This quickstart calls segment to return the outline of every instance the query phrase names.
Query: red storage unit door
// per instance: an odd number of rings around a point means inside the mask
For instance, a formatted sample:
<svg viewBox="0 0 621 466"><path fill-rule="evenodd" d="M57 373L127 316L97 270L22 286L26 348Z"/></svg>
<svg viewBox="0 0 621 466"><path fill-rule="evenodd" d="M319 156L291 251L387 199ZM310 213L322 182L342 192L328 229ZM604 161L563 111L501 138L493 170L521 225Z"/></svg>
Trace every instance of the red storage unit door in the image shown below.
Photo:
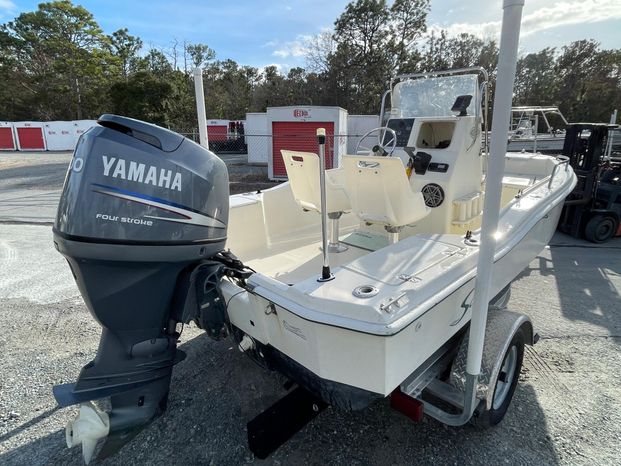
<svg viewBox="0 0 621 466"><path fill-rule="evenodd" d="M12 127L0 127L0 150L16 150L16 144L14 139Z"/></svg>
<svg viewBox="0 0 621 466"><path fill-rule="evenodd" d="M44 140L43 129L39 127L17 127L16 130L20 149L25 150L45 150L45 145Z"/></svg>
<svg viewBox="0 0 621 466"><path fill-rule="evenodd" d="M227 139L228 126L224 125L208 125L207 129L208 131L208 137L209 141L226 141Z"/></svg>
<svg viewBox="0 0 621 466"><path fill-rule="evenodd" d="M272 154L273 162L273 177L286 178L286 168L282 157L281 150L294 150L317 153L318 149L316 134L317 128L325 128L327 136L325 149L326 161L326 168L329 169L333 167L334 122L272 122L273 148Z"/></svg>

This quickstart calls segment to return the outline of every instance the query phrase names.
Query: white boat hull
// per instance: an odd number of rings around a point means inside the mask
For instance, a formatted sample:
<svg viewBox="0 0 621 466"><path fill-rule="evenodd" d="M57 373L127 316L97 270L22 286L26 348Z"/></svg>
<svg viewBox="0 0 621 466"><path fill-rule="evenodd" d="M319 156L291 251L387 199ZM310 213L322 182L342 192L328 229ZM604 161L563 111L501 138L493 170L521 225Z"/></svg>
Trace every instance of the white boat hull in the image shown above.
<svg viewBox="0 0 621 466"><path fill-rule="evenodd" d="M312 278L292 286L259 273L253 275L248 282L253 289L248 292L227 281L222 287L232 324L266 347L273 348L305 368L307 377L323 382L332 382L386 397L441 346L463 328L470 321L470 306L474 287L478 247L465 245L463 235L443 235L417 235L334 270L336 280L320 285ZM497 244L491 296L495 295L514 279L547 244L555 231L565 198L576 183L573 171L560 168L549 188L547 177L504 208L501 214L499 232L503 233ZM403 307L392 314L369 313L377 319L359 317L374 305L352 302L351 290L365 281L381 289L375 304L404 293ZM422 269L418 269L416 280L394 284L394 276L400 269L414 266L400 248L411 247L414 256L421 250ZM377 255L376 267L362 265L372 263ZM391 257L398 261L391 265Z"/></svg>
<svg viewBox="0 0 621 466"><path fill-rule="evenodd" d="M535 140L531 138L527 139L509 139L507 147L507 151L512 152L520 152L522 151L531 152L535 150L541 153L559 153L562 151L564 143L564 135L560 135L556 137L538 137L535 144Z"/></svg>

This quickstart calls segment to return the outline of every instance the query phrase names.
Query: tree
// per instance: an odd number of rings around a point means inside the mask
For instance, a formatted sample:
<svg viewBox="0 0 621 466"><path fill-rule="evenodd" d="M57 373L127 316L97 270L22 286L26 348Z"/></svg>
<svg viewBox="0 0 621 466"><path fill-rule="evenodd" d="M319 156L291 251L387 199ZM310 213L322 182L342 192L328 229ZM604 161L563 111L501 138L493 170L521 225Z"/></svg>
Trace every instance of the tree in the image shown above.
<svg viewBox="0 0 621 466"><path fill-rule="evenodd" d="M366 113L377 111L380 96L391 73L390 40L390 13L385 0L357 0L348 4L340 17L336 20L334 36L337 45L336 50L330 57L330 79L335 84L334 95L343 98L337 104L345 107L354 113Z"/></svg>
<svg viewBox="0 0 621 466"><path fill-rule="evenodd" d="M430 9L429 0L395 0L390 9L391 24L390 29L392 37L391 48L394 52L395 62L393 65L393 69L400 73L413 71L420 58L417 50L413 49L413 45L415 41L421 38L426 31L426 19Z"/></svg>
<svg viewBox="0 0 621 466"><path fill-rule="evenodd" d="M22 83L23 108L32 108L31 117L46 119L79 119L97 112L103 103L101 97L107 92L100 92L101 86L105 86L105 76L114 73L118 64L107 48L108 40L94 19L91 13L81 6L75 6L67 0L40 4L37 11L20 14L15 20L1 26L4 55L10 55L14 76Z"/></svg>
<svg viewBox="0 0 621 466"><path fill-rule="evenodd" d="M259 79L259 73L256 68L247 66L239 66L234 60L225 60L212 63L204 71L204 80L206 99L206 109L209 115L216 118L243 119L246 112L251 111L255 87Z"/></svg>
<svg viewBox="0 0 621 466"><path fill-rule="evenodd" d="M202 67L205 63L214 59L216 55L214 50L207 46L208 45L197 43L199 44L186 44L185 50L190 57L194 68Z"/></svg>
<svg viewBox="0 0 621 466"><path fill-rule="evenodd" d="M556 71L554 65L556 57L556 52L554 48L546 48L538 52L527 54L519 59L516 68L516 80L514 88L515 95L514 104L521 105L554 105L557 91Z"/></svg>
<svg viewBox="0 0 621 466"><path fill-rule="evenodd" d="M426 19L429 9L429 0L395 0L389 8L385 0L357 0L348 4L340 17L336 20L333 37L336 47L327 57L328 71L323 73L332 91L328 93L341 105L356 113L374 113L378 110L380 97L385 89L390 77L397 73L415 70L420 58L419 52L414 45L426 30Z"/></svg>
<svg viewBox="0 0 621 466"><path fill-rule="evenodd" d="M443 70L460 67L481 66L489 71L493 90L498 54L497 43L467 34L451 36L442 30L425 35L430 0L352 0L335 21L333 30L321 33L306 42L307 68L291 68L285 76L273 65L261 70L229 60L216 60L215 51L203 43L192 44L174 39L170 50L142 49L142 41L124 27L106 36L89 11L66 0L40 4L36 11L24 13L0 27L0 102L0 120L59 119L94 118L105 112L115 112L154 122L187 132L196 128L194 87L190 67L202 67L207 113L213 118L240 119L249 111L264 111L269 106L305 104L342 106L352 113L378 113L381 96L390 78L398 73ZM621 50L602 50L597 42L585 40L572 43L558 50L550 48L527 54L519 59L516 76L515 103L529 105L557 104L570 120L608 121L611 110L621 107Z"/></svg>
<svg viewBox="0 0 621 466"><path fill-rule="evenodd" d="M158 79L153 73L146 71L140 71L129 76L127 80L122 81L118 81L111 86L110 91L110 98L112 102L112 111L118 114L144 120L164 126L168 126L170 122L166 114L166 105L170 97L173 90L171 84L162 79Z"/></svg>
<svg viewBox="0 0 621 466"><path fill-rule="evenodd" d="M450 69L451 65L448 55L448 38L445 30L441 30L437 35L433 30L422 50L422 54L420 64L420 71L430 71Z"/></svg>
<svg viewBox="0 0 621 466"><path fill-rule="evenodd" d="M287 105L286 92L286 80L283 76L279 74L278 70L275 66L271 65L266 67L261 74L253 96L253 107L255 111L260 111L264 112L268 106L280 106Z"/></svg>
<svg viewBox="0 0 621 466"><path fill-rule="evenodd" d="M129 73L135 69L139 60L138 54L141 49L143 44L140 38L130 35L127 28L123 28L116 31L109 37L112 53L119 59L120 63L122 76L127 79Z"/></svg>
<svg viewBox="0 0 621 466"><path fill-rule="evenodd" d="M329 70L329 58L336 50L336 44L334 38L333 33L325 31L321 33L310 37L305 43L305 55L307 67L311 72L319 73L327 73Z"/></svg>
<svg viewBox="0 0 621 466"><path fill-rule="evenodd" d="M621 82L620 69L621 63L619 50L611 51L600 51L598 42L591 40L581 40L564 47L556 62L555 71L557 75L558 85L556 99L563 113L567 115L569 119L574 121L578 119L589 121L608 121L609 116L613 109L621 106Z"/></svg>
<svg viewBox="0 0 621 466"><path fill-rule="evenodd" d="M169 75L173 72L172 66L166 57L164 53L156 49L150 49L146 56L141 61L139 68L142 70L147 70L152 73L163 78Z"/></svg>

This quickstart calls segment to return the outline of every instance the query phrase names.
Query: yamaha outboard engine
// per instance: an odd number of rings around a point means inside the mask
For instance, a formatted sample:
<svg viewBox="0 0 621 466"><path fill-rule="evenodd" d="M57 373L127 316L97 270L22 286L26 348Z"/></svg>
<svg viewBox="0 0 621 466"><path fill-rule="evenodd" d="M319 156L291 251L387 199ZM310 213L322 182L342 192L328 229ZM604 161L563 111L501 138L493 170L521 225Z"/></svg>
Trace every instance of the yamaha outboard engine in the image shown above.
<svg viewBox="0 0 621 466"><path fill-rule="evenodd" d="M113 115L103 115L96 126L85 133L78 142L66 179L53 231L55 246L67 259L86 305L103 328L97 356L83 368L76 383L53 387L55 396L61 406L81 403L80 418L67 428L68 446L82 442L85 460L89 461L98 439L108 437L103 449L111 454L165 409L173 365L185 357L177 347L177 323L195 320L203 323L213 338L225 334L223 311L216 288L217 264L210 260L224 249L227 231L229 190L227 167L216 155L180 135L148 123ZM95 408L89 401L108 397L112 410L106 413ZM211 305L211 315L200 316L197 308L206 306Z"/></svg>

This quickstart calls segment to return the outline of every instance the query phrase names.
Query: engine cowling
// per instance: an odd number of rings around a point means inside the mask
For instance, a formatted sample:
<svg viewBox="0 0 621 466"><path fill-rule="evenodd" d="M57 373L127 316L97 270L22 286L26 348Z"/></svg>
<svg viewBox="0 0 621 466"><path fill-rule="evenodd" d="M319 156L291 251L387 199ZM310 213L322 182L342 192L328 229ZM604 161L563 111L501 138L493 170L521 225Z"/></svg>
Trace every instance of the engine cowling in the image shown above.
<svg viewBox="0 0 621 466"><path fill-rule="evenodd" d="M224 249L227 231L229 191L227 166L216 155L178 134L151 124L115 115L103 115L96 126L83 134L78 142L66 178L53 230L55 246L67 259L87 307L103 328L97 357L83 368L77 382L54 387L54 393L59 404L65 406L106 397L111 398L109 449L124 443L165 409L173 365L185 357L177 347L176 325L186 306L188 285L181 282L196 274L193 270L204 269L210 258Z"/></svg>

